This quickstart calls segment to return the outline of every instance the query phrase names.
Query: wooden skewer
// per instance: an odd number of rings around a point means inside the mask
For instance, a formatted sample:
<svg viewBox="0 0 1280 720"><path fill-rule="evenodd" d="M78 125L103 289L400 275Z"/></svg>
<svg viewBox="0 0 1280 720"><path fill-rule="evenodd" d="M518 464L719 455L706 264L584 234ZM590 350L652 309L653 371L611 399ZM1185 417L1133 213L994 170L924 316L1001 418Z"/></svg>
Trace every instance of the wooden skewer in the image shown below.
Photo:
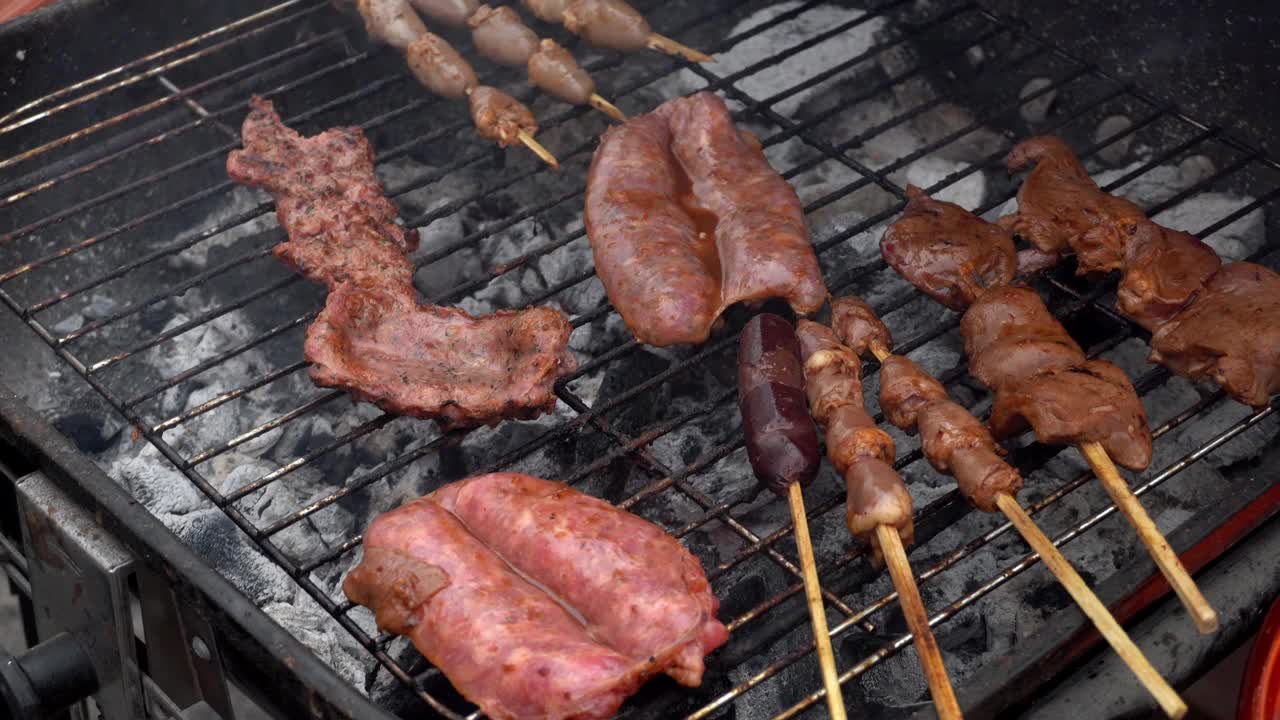
<svg viewBox="0 0 1280 720"><path fill-rule="evenodd" d="M793 482L788 488L788 497L795 533L796 542L803 575L803 582L811 619L830 715L833 720L846 720L846 715L821 593L809 531L801 485Z"/></svg>
<svg viewBox="0 0 1280 720"><path fill-rule="evenodd" d="M524 129L518 129L518 139L541 159L551 167L558 170L560 165L557 159L546 148Z"/></svg>
<svg viewBox="0 0 1280 720"><path fill-rule="evenodd" d="M1170 718L1177 720L1186 714L1187 707L1177 693L1150 663L1109 611L1050 540L1010 495L1002 493L996 496L997 505L1094 624L1098 630Z"/></svg>
<svg viewBox="0 0 1280 720"><path fill-rule="evenodd" d="M957 699L948 677L937 642L931 630L928 617L898 532L895 528L885 525L877 525L876 534L907 622L914 638L916 647L934 703L935 709L941 720L959 720L962 716Z"/></svg>
<svg viewBox="0 0 1280 720"><path fill-rule="evenodd" d="M1078 448L1121 513L1128 519L1164 576L1190 614L1201 634L1210 634L1217 631L1219 625L1216 613L1193 580L1175 552L1161 533L1144 507L1121 476L1105 449L1097 442L1081 443Z"/></svg>
<svg viewBox="0 0 1280 720"><path fill-rule="evenodd" d="M656 33L650 33L648 43L649 48L668 54L681 56L692 62L702 63L715 61L713 57L696 49L691 48L663 35Z"/></svg>
<svg viewBox="0 0 1280 720"><path fill-rule="evenodd" d="M627 116L618 108L610 102L596 93L592 93L589 98L589 102L590 106L620 122L627 122Z"/></svg>

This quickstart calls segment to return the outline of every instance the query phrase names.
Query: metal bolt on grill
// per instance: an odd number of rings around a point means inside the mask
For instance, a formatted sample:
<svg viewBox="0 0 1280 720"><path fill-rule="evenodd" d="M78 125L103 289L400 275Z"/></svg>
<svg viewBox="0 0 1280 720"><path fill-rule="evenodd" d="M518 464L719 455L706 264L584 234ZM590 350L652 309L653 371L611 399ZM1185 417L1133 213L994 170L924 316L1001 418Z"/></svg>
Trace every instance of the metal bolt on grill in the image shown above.
<svg viewBox="0 0 1280 720"><path fill-rule="evenodd" d="M421 92L389 50L365 48L362 27L324 1L291 0L268 6L10 111L1 118L0 249L0 298L146 442L123 441L98 458L150 508L158 502L146 463L176 471L175 496L197 490L202 507L167 507L181 537L198 522L229 522L313 603L329 628L361 653L343 662L366 669L362 688L390 707L409 695L454 720L477 715L403 640L376 633L370 614L346 601L338 587L370 518L413 496L470 473L521 468L569 482L661 524L700 555L734 637L710 662L704 687L689 691L655 681L630 703L631 717L774 717L817 716L822 697L785 504L755 490L742 451L731 365L743 312L731 313L726 331L702 347L654 352L629 337L595 279L580 215L586 168L603 120L534 95L506 71L480 63L481 73L531 104L565 170L558 174L516 151L503 155L473 136L464 110ZM1004 179L1003 155L1019 136L1054 132L1071 139L1085 160L1107 170L1105 190L1138 193L1150 214L1177 213L1199 197L1203 224L1185 228L1211 241L1243 223L1257 222L1262 242L1237 248L1251 259L1273 264L1279 244L1264 213L1280 194L1280 165L1258 150L1193 120L974 3L915 4L894 0L855 10L814 0L775 3L637 3L660 31L716 55L720 63L699 65L665 57L594 52L555 30L624 111L638 114L674 94L707 88L723 94L803 200L831 291L862 293L897 334L897 353L910 354L945 381L953 396L982 411L987 396L966 378L955 313L944 311L887 271L875 247L882 228L901 211L907 181L990 214L1012 197L1016 184ZM476 311L552 302L571 314L580 368L555 388L562 404L553 416L455 437L439 435L431 423L392 417L309 383L301 356L302 331L319 311L321 293L269 258L282 234L264 197L233 185L221 170L253 92L276 100L291 125L309 132L337 124L359 124L378 148L379 169L408 226L424 229L416 281L426 300ZM985 613L1039 624L1065 604L1005 522L969 511L922 459L916 440L895 433L917 508L916 573L958 689L990 687L992 649L967 648ZM1170 494L1203 529L1221 525L1217 494L1172 487L1241 436L1275 432L1274 406L1252 413L1144 364L1146 336L1114 310L1113 283L1088 284L1061 270L1041 283L1051 306L1085 348L1125 365L1152 412L1158 459L1133 488L1144 499ZM828 469L810 491L809 510L842 681L851 703L908 717L927 697L914 663L896 658L909 644L890 589L844 532L840 481ZM1028 505L1060 546L1090 537L1131 561L1133 543L1080 460L1022 439L1011 456L1028 478ZM1018 598L1039 594L1045 617L1028 619ZM968 698L992 706L1026 698L985 693ZM1106 565L1094 543L1085 566ZM876 398L876 374L870 370L867 397Z"/></svg>

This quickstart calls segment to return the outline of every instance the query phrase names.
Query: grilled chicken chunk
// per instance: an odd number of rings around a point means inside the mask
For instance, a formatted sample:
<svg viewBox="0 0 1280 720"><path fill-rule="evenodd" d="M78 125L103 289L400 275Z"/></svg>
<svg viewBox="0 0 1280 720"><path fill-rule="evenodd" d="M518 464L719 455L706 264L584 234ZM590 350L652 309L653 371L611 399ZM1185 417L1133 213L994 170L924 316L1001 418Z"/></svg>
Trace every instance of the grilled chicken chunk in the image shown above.
<svg viewBox="0 0 1280 720"><path fill-rule="evenodd" d="M400 50L405 50L420 36L427 33L427 29L407 0L358 0L357 8L365 23L367 33L373 38Z"/></svg>
<svg viewBox="0 0 1280 720"><path fill-rule="evenodd" d="M472 37L478 52L493 61L507 66L524 67L539 47L539 38L523 21L516 10L508 6L493 7L482 4L466 22L472 30Z"/></svg>

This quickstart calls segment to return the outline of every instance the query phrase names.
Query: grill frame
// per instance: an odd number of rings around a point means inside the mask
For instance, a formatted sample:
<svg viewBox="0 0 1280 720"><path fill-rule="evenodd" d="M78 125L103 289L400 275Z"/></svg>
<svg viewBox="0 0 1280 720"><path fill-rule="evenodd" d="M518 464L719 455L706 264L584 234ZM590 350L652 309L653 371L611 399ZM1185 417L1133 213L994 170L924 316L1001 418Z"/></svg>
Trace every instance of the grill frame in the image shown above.
<svg viewBox="0 0 1280 720"><path fill-rule="evenodd" d="M620 396L591 408L568 387L575 379L635 348L635 342L624 343L587 363L586 366L569 379L557 386L557 393L564 402L579 414L573 421L521 447L519 452L527 455L540 447L576 433L589 425L592 430L608 437L613 441L609 456L582 468L576 476L564 479L573 482L579 480L615 459L625 459L627 462L640 462L649 470L667 470L654 485L631 498L623 505L629 508L652 493L665 492L670 487L689 495L694 502L704 507L700 522L681 529L685 534L696 527L719 519L724 522L735 521L730 511L736 503L718 503L704 494L698 497L697 489L685 481L703 469L712 465L738 448L735 441L718 448L681 470L672 472L651 456L646 457L645 445L690 420L689 416L660 422L659 427L634 438L612 428L605 414L616 408L623 406L637 395L702 362L708 357L728 349L736 337L734 334L719 338L652 380L631 388ZM96 362L84 362L70 348L72 341L107 324L105 321L82 328L75 333L58 337L35 316L68 298L46 298L33 304L23 304L0 287L0 299L29 325L48 344L68 366L74 369L125 417L136 426L144 437L161 451L176 467L180 468L194 484L225 511L232 506L229 516L257 543L260 539L270 538L287 527L284 522L289 517L273 523L269 528L259 528L246 518L237 519L233 513L240 512L234 509L234 502L265 485L247 486L232 494L224 496L204 477L196 466L239 445L227 443L185 458L161 437L165 431L195 417L195 410L151 423L135 409L155 393L165 388L154 388L145 395L121 398L96 374L126 359L129 356L105 358ZM170 539L177 540L147 513L141 513L149 523L139 517L137 505L131 507L135 512L119 515L114 509L123 498L114 497L112 505L106 502L110 496L124 495L123 491L91 463L79 463L84 457L64 442L60 444L56 438L46 437L41 422L7 401L0 410L7 424L6 435L12 435L11 441L25 444L25 448L31 451L32 456L55 459L54 467L63 470L56 474L62 482L83 487L97 504L105 508L124 526L120 529L143 546L165 545L163 541L166 534ZM1280 170L1280 167L1264 153L1219 131L1191 119L1133 87L1104 75L1094 67L1072 57L1011 21L981 9L976 4L966 3L955 12L980 12L999 28L1000 33L1006 32L1032 38L1046 51L1063 57L1076 66L1070 78L1059 81L1052 87L1064 86L1084 74L1104 80L1113 87L1115 94L1098 101L1095 108L1109 101L1112 97L1124 95L1140 100L1152 109L1152 118L1135 123L1134 127L1120 135L1133 133L1162 117L1172 117L1199 130L1194 140L1187 144L1193 146L1214 140L1236 148L1242 154L1239 162L1243 165L1259 162L1274 170ZM873 185L901 200L903 190L886 177L889 170L883 168L871 170L844 153L845 149L810 135L803 125L797 126L793 121L740 90L734 84L735 76L747 76L747 71L720 77L705 68L673 61L670 72L683 67L700 75L712 88L725 92L730 98L742 101L746 106L746 112L783 129L773 138L764 138L767 145L781 136L781 139L797 136L821 152L818 163L836 160L854 172L858 179L832 195L842 195ZM1050 281L1051 290L1070 299L1070 307L1062 314L1069 317L1087 308L1115 317L1114 310L1104 304L1100 298L1104 295L1107 285L1083 291L1057 278ZM928 529L945 527L950 519L964 513L954 494L917 511L917 522L920 524L926 537L932 536ZM1220 522L1204 519L1180 529L1183 539L1175 538L1175 547L1180 550L1200 541L1241 511L1254 497L1241 497L1241 505L1220 513ZM178 554L170 561L174 567L190 566L191 572L212 577L202 578L200 583L193 583L210 597L217 598L211 607L219 608L242 621L238 613L245 608L237 608L236 612L220 605L221 596L207 591L219 582L223 584L217 588L223 592L228 585L207 568L189 564L194 557L189 550L180 544L175 550L186 550L186 554ZM305 577L314 569L332 560L329 553L300 565L281 553L268 550L266 554L297 578L299 582L318 602L324 593L313 585L309 588L311 581ZM762 539L752 538L753 533L744 526L734 529L756 548L743 557L735 558L728 567L744 561L757 552L773 553L775 561L786 567L785 563L790 562L773 546L787 535L788 528L784 528ZM898 201L882 212L859 223L851 230L819 241L818 250L828 250L840 241L864 231L897 214L901 205ZM297 415L291 413L278 419L278 425L260 426L251 432L262 434L343 394L332 393L298 407ZM876 263L853 268L846 273L843 273L830 284L837 292L874 270ZM225 126L220 126L217 118L234 111L238 106L229 106L206 117L198 104L192 109L197 116L193 126L220 127L225 130ZM348 701L361 701L368 706L368 701L357 694L355 700L346 696L355 692L322 665L318 670L321 675L326 675L340 687L335 690L336 696L342 698L342 706ZM476 284L490 282L492 277L464 284L429 300L446 303L475 289ZM507 266L504 272L531 260L534 257L563 246L581 235L567 237L548 247L541 248L522 256ZM524 218L536 215L574 196L558 197L553 202L523 211L511 220L511 225ZM374 420L340 440L345 444L382 427L378 422L385 424L392 420ZM442 448L447 441L442 438L409 453L405 465L422 456L422 454ZM193 101L196 93L191 86L179 90L172 88L166 102ZM1136 380L1140 390L1163 383L1164 372L1161 369ZM1128 329L1119 336L1090 347L1091 353L1098 353L1110 345L1121 341L1134 333L1126 320L1122 326ZM266 619L257 607L252 609L267 625L275 629L276 633L260 636L280 640L276 635L285 634L290 646L302 647L275 624ZM1274 411L1275 405L1254 414L1238 425L1238 432L1264 419ZM270 337L277 335L310 320L307 315L288 321L270 332ZM568 110L548 120L548 124L571 121L584 114L581 110ZM921 346L932 337L917 337L900 344L897 350L904 353ZM1175 148L1173 151L1164 151L1147 164L1150 167L1183 153L1187 148ZM298 459L310 461L338 447L339 439L335 439L333 446L319 448ZM1280 187L1260 196L1255 203L1258 207L1266 207L1280 194ZM216 398L210 404L197 409L205 412L240 397L240 394ZM345 612L351 608L335 604L325 596L324 609L346 618ZM834 507L829 500L810 509L810 517L817 517L831 511ZM1055 633L1052 644L1058 650L1075 632ZM844 567L857 558L861 552L854 552L838 561L835 566L825 566L828 573L834 567ZM1066 494L1088 479L1084 476L1062 488L1063 493L1046 499L1047 502ZM946 181L949 185L986 166L984 163L974 164L960 177L948 177ZM285 472L273 473L270 478L263 478L266 482L275 482L302 465L282 468ZM8 241L20 233L29 233L44 225L34 228L30 225L5 235L0 242ZM708 411L731 400L731 394L721 393L711 403ZM1120 599L1129 596L1120 587L1110 590L1114 597L1108 596L1104 588L1104 600ZM410 678L403 668L397 668L404 679L415 688L421 688L421 678ZM575 327L598 317L597 311L574 318ZM380 162L404 150L404 147L394 147L379 154ZM321 4L300 2L300 0L283 4L291 7L321 8ZM787 597L793 596L799 587L798 581L790 588L788 595L771 599L774 607ZM1209 186L1215 178L1234 172L1234 169L1224 169L1196 187ZM899 457L898 466L902 467L918 459L918 453ZM1062 124L1068 124L1090 110L1068 113L1062 120ZM208 236L196 235L191 241L183 241L183 245L172 252L179 252ZM1082 155L1089 155L1117 138L1111 138L1083 151ZM370 638L365 647L382 648L386 638ZM896 166L904 165L913 158L929 154L933 150L924 151L898 160ZM301 114L305 119L327 109L323 106L310 108ZM357 537L337 549L343 553L350 552L359 540ZM513 184L541 170L511 177L502 182ZM277 370L280 378L286 372L296 372L302 367L301 363ZM194 372L203 368L192 368L191 375L186 374L172 378L174 385L197 374ZM326 499L336 500L350 492L358 492L364 486L343 488L342 495ZM597 70L623 61L615 59L589 67ZM232 350L210 359L220 363L233 356ZM963 375L963 367L943 378L949 382ZM1167 206L1190 194L1189 190L1161 204ZM437 210L425 217L412 219L417 223L439 217ZM170 205L157 211L157 213L180 211L180 206ZM275 285L256 291L255 298L277 289ZM236 349L234 355L270 338L263 337L246 347ZM782 21L786 14L762 25L761 30ZM501 231L506 225L485 229L484 236ZM1203 411L1218 401L1198 403L1197 411ZM493 464L500 466L518 458L502 457ZM248 301L242 302L224 308L225 313L244 306ZM66 209L67 215L87 209L79 205ZM880 4L877 9L900 6L901 1ZM1051 664L1053 673L1065 666L1065 660ZM1056 541L1068 541L1076 535L1070 532L1055 539ZM245 393L270 381L253 381ZM1024 652L1020 655L1029 669L1035 666ZM480 238L464 238L455 247L461 247ZM97 284L73 288L77 293L96 287ZM352 634L361 633L354 625L343 623ZM269 211L269 203L254 209L254 213ZM350 713L359 716L371 711L372 707L360 707L360 713ZM232 439L241 443L252 438L242 435ZM817 3L800 4L797 13ZM280 286L299 281L295 277L279 283ZM1031 659L1042 659L1052 653L1045 651ZM894 118L890 122L896 124L905 121L901 115ZM892 601L892 597L883 598L877 607ZM975 128L987 122L985 119L975 120ZM317 676L309 676L305 684L312 687L311 683ZM840 598L828 593L828 603ZM1019 106L1035 97L1020 98ZM1214 224L1215 229L1226 225L1225 220ZM1158 481L1148 481L1146 488L1158 485ZM357 26L349 28L348 33L359 33ZM47 216L38 222L57 222ZM887 83L887 87L899 82L901 77ZM353 64L361 56L355 55L349 59ZM319 683L318 687L331 686L332 682ZM105 283L118 276L104 276ZM583 152L586 148L575 148L574 154ZM230 146L209 152L224 152ZM196 280L207 280L204 272ZM901 648L902 638L893 643ZM482 161L488 154L470 161ZM424 262L428 262L436 255L435 251ZM202 322L213 318L193 318ZM374 655L386 654L379 648ZM575 280L581 283L589 274ZM293 522L301 520L303 516L293 517ZM424 100L417 107L431 104ZM1267 251L1274 251L1274 244L1267 247ZM762 614L773 607L758 610ZM599 312L609 312L606 305ZM1157 479L1162 480L1168 476L1157 475ZM373 83L374 93L380 85ZM843 628L850 627L849 623L842 623ZM947 330L945 327L939 329L939 334ZM289 122L296 122L297 118L289 118ZM218 268L208 268L208 274ZM8 401L12 398L6 393L5 400ZM1095 522L1105 518L1095 516ZM1241 210L1231 216L1242 215ZM815 85L822 78L814 79ZM380 121L376 116L371 122ZM488 187L486 191L492 191L494 187ZM847 614L855 614L850 608ZM718 569L721 573L729 568ZM304 653L314 659L310 652ZM454 127L450 126L441 135ZM939 143L939 146L945 146L946 142ZM133 352L141 352L142 349L135 349ZM242 598L238 593L230 594ZM770 61L777 60L777 54ZM141 525L131 525L131 523L142 523ZM794 92L796 87L786 92ZM1150 575L1144 572L1141 577ZM163 556L171 557L168 552Z"/></svg>

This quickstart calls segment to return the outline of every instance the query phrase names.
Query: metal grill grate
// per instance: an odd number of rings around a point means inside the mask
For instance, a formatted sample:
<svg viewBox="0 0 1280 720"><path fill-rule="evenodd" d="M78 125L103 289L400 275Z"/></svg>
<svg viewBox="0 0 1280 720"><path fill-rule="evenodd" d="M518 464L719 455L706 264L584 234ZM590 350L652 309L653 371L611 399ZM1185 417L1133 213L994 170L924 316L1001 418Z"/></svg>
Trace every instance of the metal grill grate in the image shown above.
<svg viewBox="0 0 1280 720"><path fill-rule="evenodd" d="M635 702L639 716L707 718L809 659L813 643L777 641L806 627L788 524L771 520L749 483L717 488L723 464L742 464L731 371L738 323L704 346L677 353L620 387L608 370L652 358L632 339L576 348L583 363L556 387L562 411L535 423L476 432L464 440L438 435L401 448L384 437L435 432L428 424L358 411L340 393L318 389L203 445L200 421L240 411L303 373L300 333L320 309L320 293L267 257L282 235L273 225L209 247L271 213L272 204L258 201L193 228L234 187L220 171L252 90L281 102L289 124L307 130L355 122L372 135L383 172L419 158L418 173L395 172L387 191L400 200L441 188L472 169L484 182L404 217L408 226L456 225L451 241L424 243L417 267L447 266L463 250L496 242L531 224L538 230L491 267L455 274L453 285L425 288L431 302L455 303L502 295L511 278L585 243L579 212L586 163L602 125L585 111L537 101L544 137L568 169L558 176L525 157L499 154L469 135L466 115L417 89L389 51L358 51L363 31L325 3L289 0L67 88L0 118L0 133L26 149L0 161L13 180L0 187L0 209L13 229L0 236L0 298L402 685L447 718L475 716L434 669L416 667L398 639L377 635L331 582L352 560L361 537L301 550L282 540L291 529L335 506L360 505L372 514L395 505L380 489L394 476L421 473L420 492L465 474L555 461L563 478L664 525L701 555L732 631L768 626L762 639L721 651L702 690L647 687ZM1171 109L972 3L922 11L893 0L799 38L785 29L816 15L824 2L792 2L752 26L740 25L764 3L641 4L662 32L732 60L744 43L771 42L768 53L738 62L733 72L657 57L581 52L606 94L632 113L650 108L675 79L725 94L741 121L767 129L760 139L782 174L801 187L832 292L860 291L898 332L904 317L931 318L897 341L903 355L954 340L957 320L891 277L873 249L880 227L902 209L904 172L919 160L982 148L926 189L933 195L983 173L994 176L1012 139L1033 132L1065 133L1089 159L1120 145L1144 144L1151 158L1108 184L1111 191L1194 154L1208 156L1218 170L1147 208L1153 216L1213 187L1244 188L1255 198L1197 231L1206 237L1271 204L1280 192L1280 166L1258 151ZM901 437L899 467L913 480L921 542L967 532L917 574L938 627L1022 575L1037 562L1018 549L956 596L928 597L933 580L1009 536L1009 525L985 519L965 524L955 493L925 467L916 443ZM910 645L909 636L886 630L895 596L872 582L862 547L829 539L818 557L834 636L862 640L839 647L844 681L862 675ZM1047 280L1052 305L1093 356L1113 351L1142 332L1115 313L1110 284L1088 287L1063 272ZM229 488L227 457L315 417L345 417L349 430L301 442L293 459ZM323 493L267 518L247 511L246 502L304 470L323 466L342 450L362 455L361 467ZM154 358L242 312L275 318L270 324L167 375L147 370ZM1272 415L1275 406L1240 418L1145 477L1134 491L1142 496ZM819 537L842 534L842 489L829 472L813 489L809 515ZM252 353L241 381L176 412L165 411L165 395L201 388L204 375ZM561 301L595 282L590 267L574 267L515 297L518 305ZM927 140L908 154L869 161L860 148L911 125ZM729 594L745 566L770 565L777 587L744 605ZM1157 441L1226 404L1220 393L1197 398L1156 426ZM1084 513L1056 527L1060 546L1095 530L1115 509L1094 497ZM1032 513L1059 507L1091 478L1085 471L1045 489ZM952 360L942 377L954 394L983 409L983 394L966 380L963 360ZM617 328L617 314L602 299L573 315L574 328ZM905 106L848 134L840 120L888 97ZM800 715L821 698L819 676L812 672L779 718ZM831 60L829 42L875 26L871 43L858 52ZM1046 449L1027 445L1013 455L1026 474L1051 461ZM1169 374L1157 367L1134 379L1144 397L1165 387ZM962 105L972 113L935 131L917 127ZM1118 113L1134 121L1104 136L1091 136L1100 119ZM489 207L497 196L518 190L538 199L513 207ZM1012 197L1011 185L988 189L984 213ZM187 308L182 299L195 289L216 301ZM765 96L762 77L777 73L788 81ZM1031 123L1023 111L1038 103L1054 110ZM934 90L918 103L904 100L922 82ZM89 312L93 297L113 298L108 308ZM482 452L488 444L507 447L499 458ZM874 398L875 370L868 369L868 398ZM510 76L482 65L500 83Z"/></svg>

